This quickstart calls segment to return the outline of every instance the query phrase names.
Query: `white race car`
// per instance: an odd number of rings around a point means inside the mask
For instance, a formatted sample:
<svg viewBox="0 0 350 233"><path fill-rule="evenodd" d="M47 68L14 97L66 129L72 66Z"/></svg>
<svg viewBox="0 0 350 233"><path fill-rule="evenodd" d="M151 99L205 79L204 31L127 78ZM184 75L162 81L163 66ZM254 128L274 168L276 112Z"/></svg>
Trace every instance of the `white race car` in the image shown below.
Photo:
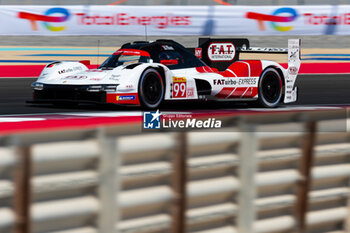
<svg viewBox="0 0 350 233"><path fill-rule="evenodd" d="M207 48L195 48L195 54L178 43L171 40L158 40L153 42L143 41L124 44L121 48L114 53L96 69L89 69L83 62L60 61L50 63L43 70L36 82L32 83L33 95L33 103L110 103L122 105L140 105L148 110L158 108L163 101L193 100L240 101L254 101L265 107L276 107L280 102L289 103L297 100L297 90L295 83L300 65L300 40L292 39L288 41L288 49L247 48L247 44L241 47L229 42L215 42L214 38ZM244 52L280 52L288 53L288 68L286 69L276 62L263 60L238 60L237 54ZM211 61L220 62L225 62L229 65L220 71L214 67L210 67L197 57L202 57L203 52Z"/></svg>

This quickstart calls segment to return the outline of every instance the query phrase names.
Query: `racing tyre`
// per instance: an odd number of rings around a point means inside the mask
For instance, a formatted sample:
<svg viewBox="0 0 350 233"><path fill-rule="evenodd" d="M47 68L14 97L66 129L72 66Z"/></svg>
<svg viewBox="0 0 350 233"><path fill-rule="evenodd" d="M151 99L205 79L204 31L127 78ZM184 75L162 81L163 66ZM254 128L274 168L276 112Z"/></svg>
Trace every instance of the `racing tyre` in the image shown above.
<svg viewBox="0 0 350 233"><path fill-rule="evenodd" d="M282 82L282 78L276 69L272 68L268 68L263 71L263 72L259 80L258 89L258 103L260 106L265 107L272 108L277 106L281 100L282 96L283 85Z"/></svg>
<svg viewBox="0 0 350 233"><path fill-rule="evenodd" d="M160 107L158 106L162 103L164 96L164 85L161 76L158 71L152 68L150 68L143 72L139 82L139 98L142 108L150 109L154 109Z"/></svg>

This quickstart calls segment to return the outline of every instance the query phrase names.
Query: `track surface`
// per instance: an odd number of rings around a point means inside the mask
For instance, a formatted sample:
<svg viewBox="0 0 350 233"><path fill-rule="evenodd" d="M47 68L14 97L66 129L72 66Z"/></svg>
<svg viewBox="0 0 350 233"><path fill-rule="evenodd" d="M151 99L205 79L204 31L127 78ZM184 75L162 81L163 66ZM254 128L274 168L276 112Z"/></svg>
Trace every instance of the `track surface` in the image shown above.
<svg viewBox="0 0 350 233"><path fill-rule="evenodd" d="M36 79L30 78L4 78L0 80L0 115L19 114L55 113L72 112L84 112L99 111L103 112L114 111L121 111L140 110L137 108L130 108L115 106L99 106L83 105L76 108L56 108L50 105L29 105L24 102L31 99L31 90L30 85ZM322 75L300 75L297 81L299 100L291 105L305 106L304 105L350 105L350 74L339 74L335 75L327 74ZM225 103L178 103L164 106L162 110L212 110L217 109L221 110L228 109L232 110L246 108L248 109L248 106L235 102ZM290 105L284 105L280 107L285 107Z"/></svg>

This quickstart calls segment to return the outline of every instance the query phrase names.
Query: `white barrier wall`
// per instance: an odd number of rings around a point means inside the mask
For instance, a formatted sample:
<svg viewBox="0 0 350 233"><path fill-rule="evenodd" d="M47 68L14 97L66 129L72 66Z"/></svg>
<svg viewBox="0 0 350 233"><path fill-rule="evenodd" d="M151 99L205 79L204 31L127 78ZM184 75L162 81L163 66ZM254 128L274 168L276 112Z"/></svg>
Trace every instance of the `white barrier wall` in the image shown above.
<svg viewBox="0 0 350 233"><path fill-rule="evenodd" d="M224 132L207 131L187 132L139 133L141 124L120 125L101 128L30 133L0 136L0 232L10 233L24 223L31 226L32 233L96 233L107 232L134 233L247 233L275 233L298 232L299 211L300 201L306 198L305 222L306 228L305 233L349 233L350 209L350 154L349 131L344 131L345 122L343 110L275 113L245 116L239 118L225 117L221 119L239 123L229 128ZM304 197L299 192L304 189L306 177L300 166L304 164L305 148L312 133L304 130L307 120L318 122L312 145L313 164L310 168L309 186ZM178 208L181 200L186 203L183 212L186 231L175 230ZM177 179L184 172L187 176L181 183L186 187L182 197L175 186L179 185ZM19 177L26 178L31 187L26 192L21 188L25 182ZM176 165L175 160L181 157L185 160L182 167ZM29 216L24 219L22 208L28 208ZM27 203L17 203L22 199L27 199ZM276 126L280 132L270 131ZM26 177L23 170L31 171ZM22 162L27 158L31 165ZM17 230L24 233L30 232Z"/></svg>
<svg viewBox="0 0 350 233"><path fill-rule="evenodd" d="M156 36L177 35L305 35L320 35L327 34L350 35L350 5L296 6L168 6L122 6L74 5L72 6L0 6L0 22L7 22L0 24L0 35L143 35L147 34Z"/></svg>

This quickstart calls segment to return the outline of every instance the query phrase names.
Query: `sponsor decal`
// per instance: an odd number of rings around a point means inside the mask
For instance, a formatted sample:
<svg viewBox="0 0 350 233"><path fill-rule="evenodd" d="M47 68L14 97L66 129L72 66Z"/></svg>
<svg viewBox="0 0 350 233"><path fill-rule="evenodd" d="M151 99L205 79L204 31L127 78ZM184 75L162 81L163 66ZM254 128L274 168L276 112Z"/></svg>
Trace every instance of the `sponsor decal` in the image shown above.
<svg viewBox="0 0 350 233"><path fill-rule="evenodd" d="M85 76L80 76L74 75L76 76L67 76L61 79L72 79L79 80L86 79L89 77Z"/></svg>
<svg viewBox="0 0 350 233"><path fill-rule="evenodd" d="M235 55L235 46L231 43L221 42L217 42L215 43L211 43L208 48L208 51L207 51L209 59L212 61L230 61L234 59Z"/></svg>
<svg viewBox="0 0 350 233"><path fill-rule="evenodd" d="M195 55L196 57L201 59L202 57L202 48L195 48Z"/></svg>
<svg viewBox="0 0 350 233"><path fill-rule="evenodd" d="M38 29L37 21L41 21L44 27L48 30L56 32L65 30L67 28L64 26L53 26L48 22L53 23L61 23L66 21L70 18L70 14L68 10L64 8L60 8L56 7L57 8L51 8L47 10L44 14L44 15L26 12L20 11L17 15L18 18L29 20L31 25L31 29L36 32ZM55 16L51 16L49 15L55 14ZM59 15L61 16L56 16Z"/></svg>
<svg viewBox="0 0 350 233"><path fill-rule="evenodd" d="M182 77L173 77L173 81L172 86L173 84L172 91L172 97L175 98L185 98L187 95L187 85L186 78Z"/></svg>
<svg viewBox="0 0 350 233"><path fill-rule="evenodd" d="M140 104L137 93L130 93L118 94L113 90L111 90L109 94L107 91L106 99L106 103L126 104L134 105L138 105Z"/></svg>
<svg viewBox="0 0 350 233"><path fill-rule="evenodd" d="M213 82L214 85L232 85L243 86L247 86L256 85L257 83L257 77L253 78L235 78L231 79L227 78L223 79L214 79Z"/></svg>
<svg viewBox="0 0 350 233"><path fill-rule="evenodd" d="M284 8L279 8L275 10L272 14L272 15L257 13L258 12L247 12L245 17L249 19L257 20L260 32L261 31L265 31L265 27L264 22L267 21L271 24L270 25L274 30L279 31L289 31L293 29L293 27L291 26L281 26L277 24L278 22L283 23L291 22L295 20L298 16L298 15L297 11L293 8L287 7L282 7Z"/></svg>
<svg viewBox="0 0 350 233"><path fill-rule="evenodd" d="M96 69L93 69L89 70L84 71L86 72L105 72L102 70ZM112 74L112 76L113 76L113 75Z"/></svg>
<svg viewBox="0 0 350 233"><path fill-rule="evenodd" d="M194 95L194 88L188 88L187 91L186 95L187 93L187 97L193 97Z"/></svg>
<svg viewBox="0 0 350 233"><path fill-rule="evenodd" d="M257 80L256 78L239 78L238 81L238 85L255 85Z"/></svg>
<svg viewBox="0 0 350 233"><path fill-rule="evenodd" d="M214 85L236 85L237 83L237 81L232 79L214 79L213 82Z"/></svg>
<svg viewBox="0 0 350 233"><path fill-rule="evenodd" d="M119 81L120 75L111 75L109 79L112 80Z"/></svg>
<svg viewBox="0 0 350 233"><path fill-rule="evenodd" d="M303 14L304 18L304 21L306 25L350 25L350 13L341 14L336 16L335 15L317 14L319 15L312 13L305 13Z"/></svg>
<svg viewBox="0 0 350 233"><path fill-rule="evenodd" d="M137 25L155 25L157 28L162 29L166 28L169 26L186 26L191 24L191 16L180 16L172 15L146 16L140 16L130 15L126 13L120 13L108 15L98 15L100 14L89 15L85 13L76 13L77 19L77 23L81 25L87 25L85 26L94 25L118 25L122 26Z"/></svg>
<svg viewBox="0 0 350 233"><path fill-rule="evenodd" d="M214 118L198 119L194 117L190 114L168 114L160 113L158 109L156 112L143 112L143 129L180 129L178 130L185 129L206 129L215 128L217 129L222 127L222 121Z"/></svg>
<svg viewBox="0 0 350 233"><path fill-rule="evenodd" d="M288 50L289 55L288 60L289 63L293 63L297 62L300 58L300 52L299 45L289 45Z"/></svg>
<svg viewBox="0 0 350 233"><path fill-rule="evenodd" d="M62 74L71 72L75 71L79 71L82 70L82 67L78 66L70 68L60 70L59 69L58 74Z"/></svg>
<svg viewBox="0 0 350 233"><path fill-rule="evenodd" d="M298 68L293 66L292 66L288 68L288 73L292 75L297 75L298 71Z"/></svg>
<svg viewBox="0 0 350 233"><path fill-rule="evenodd" d="M295 27L291 26L282 26L277 23L289 23L295 21L299 17L303 17L304 25L314 26L321 25L350 25L350 13L338 14L339 15L329 14L319 14L311 13L307 12L302 14L299 14L296 9L289 7L283 7L275 10L271 15L254 12L247 12L245 16L246 18L256 20L260 31L265 31L265 26L264 21L269 22L269 24L274 30L283 32L292 30Z"/></svg>
<svg viewBox="0 0 350 233"><path fill-rule="evenodd" d="M91 78L88 80L96 81L100 81L102 79L100 78Z"/></svg>
<svg viewBox="0 0 350 233"><path fill-rule="evenodd" d="M134 95L125 95L121 96L116 96L116 100L119 101L134 100L136 99L136 96Z"/></svg>

